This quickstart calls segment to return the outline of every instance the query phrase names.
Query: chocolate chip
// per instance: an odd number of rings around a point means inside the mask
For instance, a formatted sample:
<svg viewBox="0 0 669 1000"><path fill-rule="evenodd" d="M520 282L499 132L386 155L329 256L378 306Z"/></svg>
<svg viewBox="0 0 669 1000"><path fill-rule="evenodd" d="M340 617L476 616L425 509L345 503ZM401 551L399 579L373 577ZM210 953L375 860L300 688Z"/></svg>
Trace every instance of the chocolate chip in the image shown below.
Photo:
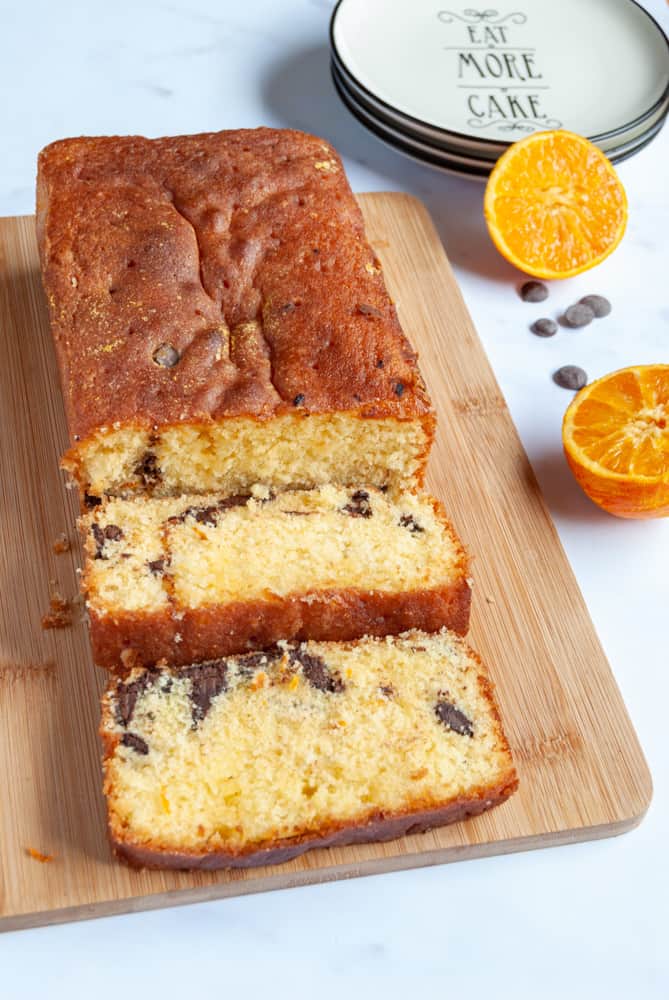
<svg viewBox="0 0 669 1000"><path fill-rule="evenodd" d="M338 674L331 671L325 662L321 657L297 648L290 651L289 655L291 662L300 664L304 678L316 689L328 693L339 693L345 690L345 685Z"/></svg>
<svg viewBox="0 0 669 1000"><path fill-rule="evenodd" d="M458 709L450 702L441 699L435 706L435 711L438 718L447 728L461 735L473 737L474 732L472 723L463 712Z"/></svg>
<svg viewBox="0 0 669 1000"><path fill-rule="evenodd" d="M553 380L560 387L571 390L579 390L587 384L587 374L582 368L572 365L563 366L553 373Z"/></svg>
<svg viewBox="0 0 669 1000"><path fill-rule="evenodd" d="M132 719L138 699L158 680L158 671L145 671L134 681L127 683L119 682L116 691L116 709L115 714L117 722L126 729Z"/></svg>
<svg viewBox="0 0 669 1000"><path fill-rule="evenodd" d="M547 298L549 293L546 285L538 281L528 281L523 284L519 290L519 295L523 301L535 303L543 301Z"/></svg>
<svg viewBox="0 0 669 1000"><path fill-rule="evenodd" d="M293 406L299 406L303 403L305 399L305 395L303 393L299 393L294 397L293 402Z"/></svg>
<svg viewBox="0 0 669 1000"><path fill-rule="evenodd" d="M398 382L394 385L393 390L398 397L402 397L405 388L403 382Z"/></svg>
<svg viewBox="0 0 669 1000"><path fill-rule="evenodd" d="M138 735L133 733L125 732L120 740L122 744L130 748L140 755L148 755L149 751L149 747L145 740Z"/></svg>
<svg viewBox="0 0 669 1000"><path fill-rule="evenodd" d="M118 541L123 538L123 531L119 526L112 524L108 524L104 529L104 536L106 540Z"/></svg>
<svg viewBox="0 0 669 1000"><path fill-rule="evenodd" d="M395 690L392 685L381 685L379 689L382 694L386 697L390 698L394 696Z"/></svg>
<svg viewBox="0 0 669 1000"><path fill-rule="evenodd" d="M246 505L251 496L250 494L237 494L220 500L217 505L219 510L223 510Z"/></svg>
<svg viewBox="0 0 669 1000"><path fill-rule="evenodd" d="M153 354L153 359L156 364L168 368L174 367L180 359L179 351L170 344L164 343L157 347Z"/></svg>
<svg viewBox="0 0 669 1000"><path fill-rule="evenodd" d="M165 557L159 557L161 558L151 561L147 561L147 566L150 572L154 575L158 576L164 573L165 567Z"/></svg>
<svg viewBox="0 0 669 1000"><path fill-rule="evenodd" d="M411 533L422 533L425 529L421 526L418 523L412 515L408 514L401 514L399 521L400 526L407 528Z"/></svg>
<svg viewBox="0 0 669 1000"><path fill-rule="evenodd" d="M592 294L585 296L579 300L580 304L584 305L590 308L596 318L601 318L610 314L612 307L608 299L600 295Z"/></svg>
<svg viewBox="0 0 669 1000"><path fill-rule="evenodd" d="M593 319L595 315L593 309L589 306L581 303L577 303L567 308L562 319L565 325L572 328L579 328L589 324Z"/></svg>
<svg viewBox="0 0 669 1000"><path fill-rule="evenodd" d="M556 322L549 318L540 318L533 323L530 328L535 335L542 337L550 337L556 334L558 327Z"/></svg>
<svg viewBox="0 0 669 1000"><path fill-rule="evenodd" d="M100 497L96 497L86 492L84 493L83 502L85 507L90 510L100 505L102 501Z"/></svg>
<svg viewBox="0 0 669 1000"><path fill-rule="evenodd" d="M373 306L365 303L361 303L356 306L357 312L370 318L381 318L383 314L380 310Z"/></svg>
<svg viewBox="0 0 669 1000"><path fill-rule="evenodd" d="M294 311L296 307L293 302L287 302L280 307L279 310L280 313L288 313Z"/></svg>
<svg viewBox="0 0 669 1000"><path fill-rule="evenodd" d="M246 678L253 676L258 668L269 666L282 658L283 652L277 647L272 647L265 650L251 652L234 658L236 662L238 671L240 675Z"/></svg>
<svg viewBox="0 0 669 1000"><path fill-rule="evenodd" d="M106 558L103 554L103 550L105 542L105 538L103 530L97 522L94 522L91 527L91 532L95 542L95 559L102 559Z"/></svg>
<svg viewBox="0 0 669 1000"><path fill-rule="evenodd" d="M227 689L227 680L228 664L225 659L217 659L193 665L182 670L181 674L191 680L191 689L190 696L192 704L192 717L195 725L204 719L210 709L212 700Z"/></svg>
<svg viewBox="0 0 669 1000"><path fill-rule="evenodd" d="M350 502L342 508L342 511L353 517L361 517L368 518L372 516L373 512L371 507L369 493L364 490L356 490L351 496Z"/></svg>
<svg viewBox="0 0 669 1000"><path fill-rule="evenodd" d="M384 360L382 359L378 359L376 365L376 367L380 369L384 367Z"/></svg>
<svg viewBox="0 0 669 1000"><path fill-rule="evenodd" d="M150 487L154 486L159 483L162 475L157 462L157 456L152 451L147 451L135 468L134 472L141 480L144 485Z"/></svg>

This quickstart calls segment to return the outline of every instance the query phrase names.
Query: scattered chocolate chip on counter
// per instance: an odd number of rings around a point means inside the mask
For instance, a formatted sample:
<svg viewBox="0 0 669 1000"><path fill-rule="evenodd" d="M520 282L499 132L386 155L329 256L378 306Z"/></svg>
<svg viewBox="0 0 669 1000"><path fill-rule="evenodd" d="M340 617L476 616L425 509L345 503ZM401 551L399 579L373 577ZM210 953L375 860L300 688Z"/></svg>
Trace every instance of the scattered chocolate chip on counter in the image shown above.
<svg viewBox="0 0 669 1000"><path fill-rule="evenodd" d="M592 294L585 296L579 300L579 304L584 305L591 309L596 318L601 318L610 314L612 308L609 300L601 295Z"/></svg>
<svg viewBox="0 0 669 1000"><path fill-rule="evenodd" d="M592 308L580 302L566 308L563 318L565 325L572 328L579 328L587 325L594 319L595 314Z"/></svg>
<svg viewBox="0 0 669 1000"><path fill-rule="evenodd" d="M558 327L556 322L549 318L540 318L533 323L530 328L533 333L538 336L544 338L553 336L557 333Z"/></svg>
<svg viewBox="0 0 669 1000"><path fill-rule="evenodd" d="M547 299L549 293L546 285L538 281L527 281L519 288L519 294L522 300L526 302L536 303L541 302Z"/></svg>
<svg viewBox="0 0 669 1000"><path fill-rule="evenodd" d="M560 387L571 390L581 390L587 383L587 374L582 368L572 365L565 365L553 373L553 381Z"/></svg>
<svg viewBox="0 0 669 1000"><path fill-rule="evenodd" d="M63 532L61 532L53 543L53 552L56 554L62 554L70 551L71 545L68 536Z"/></svg>

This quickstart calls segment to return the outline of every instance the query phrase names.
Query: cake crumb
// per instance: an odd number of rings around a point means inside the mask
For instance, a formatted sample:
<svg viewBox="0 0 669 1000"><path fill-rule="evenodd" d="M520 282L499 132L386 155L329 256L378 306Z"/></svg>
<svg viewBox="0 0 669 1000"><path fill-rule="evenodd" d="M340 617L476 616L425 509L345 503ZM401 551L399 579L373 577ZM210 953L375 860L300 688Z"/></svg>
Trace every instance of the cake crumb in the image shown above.
<svg viewBox="0 0 669 1000"><path fill-rule="evenodd" d="M73 618L71 602L59 594L58 591L54 591L50 599L50 611L41 618L41 627L46 630L70 627L72 624Z"/></svg>
<svg viewBox="0 0 669 1000"><path fill-rule="evenodd" d="M33 859L41 863L49 863L54 861L54 855L43 853L31 847L27 847L25 850L27 855Z"/></svg>
<svg viewBox="0 0 669 1000"><path fill-rule="evenodd" d="M64 532L61 532L53 543L53 552L56 554L62 554L71 550L71 544L69 538Z"/></svg>

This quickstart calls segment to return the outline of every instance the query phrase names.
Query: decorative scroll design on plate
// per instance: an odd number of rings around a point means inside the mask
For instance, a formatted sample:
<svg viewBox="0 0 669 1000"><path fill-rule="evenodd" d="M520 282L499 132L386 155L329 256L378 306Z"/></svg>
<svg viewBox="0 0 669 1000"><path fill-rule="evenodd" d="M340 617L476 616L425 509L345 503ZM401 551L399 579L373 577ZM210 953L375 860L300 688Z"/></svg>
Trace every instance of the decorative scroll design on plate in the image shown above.
<svg viewBox="0 0 669 1000"><path fill-rule="evenodd" d="M500 131L521 131L529 133L538 128L542 130L562 128L562 122L556 119L542 119L541 121L530 119L519 119L511 121L500 118L492 120L484 121L474 118L467 119L467 124L478 129L482 129L497 125Z"/></svg>
<svg viewBox="0 0 669 1000"><path fill-rule="evenodd" d="M500 25L508 21L513 24L520 25L526 23L527 17L523 12L516 11L500 16L499 11L492 9L480 11L469 8L460 13L446 10L439 11L437 16L443 23L452 23L456 19L466 24L473 24L482 23L492 25Z"/></svg>

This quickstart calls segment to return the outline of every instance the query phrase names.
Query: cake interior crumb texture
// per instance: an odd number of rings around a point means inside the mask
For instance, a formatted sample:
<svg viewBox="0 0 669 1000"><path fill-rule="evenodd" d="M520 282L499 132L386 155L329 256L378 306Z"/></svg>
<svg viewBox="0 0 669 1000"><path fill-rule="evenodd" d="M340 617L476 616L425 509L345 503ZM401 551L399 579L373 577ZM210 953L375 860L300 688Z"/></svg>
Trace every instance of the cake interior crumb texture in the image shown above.
<svg viewBox="0 0 669 1000"><path fill-rule="evenodd" d="M161 497L210 492L232 495L247 491L256 483L265 483L274 488L316 487L333 481L347 486L362 482L398 490L422 481L430 443L431 423L409 420L362 418L356 413L312 414L301 413L280 415L264 422L248 417L233 417L210 423L185 422L155 430L134 426L93 432L80 447L69 452L63 463L82 487L83 492L96 498L107 494L128 497L144 494Z"/></svg>
<svg viewBox="0 0 669 1000"><path fill-rule="evenodd" d="M339 588L403 591L429 589L462 574L466 556L433 500L410 493L391 500L379 491L329 486L310 491L285 491L274 496L223 498L211 495L164 499L109 500L82 520L87 531L85 583L89 609L100 615L114 615L118 610L155 612L167 607L190 608L239 600L254 600Z"/></svg>
<svg viewBox="0 0 669 1000"><path fill-rule="evenodd" d="M166 667L152 671L135 670L125 680L112 682L103 701L102 735L105 746L105 783L112 839L118 844L194 856L217 852L232 858L296 839L308 842L333 830L393 816L442 808L457 801L485 807L508 796L516 786L515 771L484 667L462 641L446 631L433 635L419 633L348 643L281 644L273 650L197 665L180 674Z"/></svg>

